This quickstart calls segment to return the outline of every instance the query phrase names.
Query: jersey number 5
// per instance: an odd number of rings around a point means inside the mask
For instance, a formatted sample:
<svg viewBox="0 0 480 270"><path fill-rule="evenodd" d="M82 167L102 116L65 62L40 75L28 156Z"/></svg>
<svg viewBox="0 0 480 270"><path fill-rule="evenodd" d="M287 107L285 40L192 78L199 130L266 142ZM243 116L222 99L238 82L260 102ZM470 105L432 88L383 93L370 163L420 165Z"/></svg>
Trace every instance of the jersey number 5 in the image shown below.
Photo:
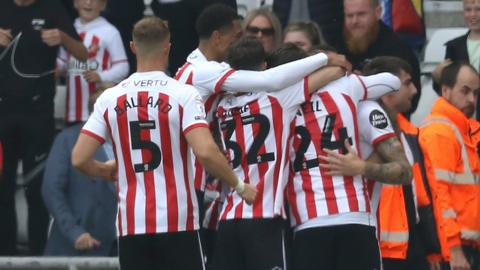
<svg viewBox="0 0 480 270"><path fill-rule="evenodd" d="M161 160L161 152L159 146L153 142L149 140L142 140L141 135L141 131L145 129L156 129L155 121L152 120L148 121L131 121L130 124L131 141L132 149L135 150L150 151L151 160L146 163L142 163L134 164L134 169L136 173L144 172L153 170L157 168L160 164Z"/></svg>
<svg viewBox="0 0 480 270"><path fill-rule="evenodd" d="M259 124L259 129L254 139L253 143L247 153L246 159L248 164L257 164L257 163L273 161L275 160L275 156L273 152L267 153L259 154L260 149L262 145L263 145L270 130L270 125L269 121L267 117L261 114L252 114L252 115L241 117L241 123L237 123L235 119L228 120L221 123L221 129L227 132L224 133L225 145L227 149L231 149L235 155L232 161L231 159L232 167L234 168L238 167L241 163L243 155L242 149L240 145L236 142L231 139L232 135L235 130L237 125L240 124L243 126L252 124L257 123Z"/></svg>

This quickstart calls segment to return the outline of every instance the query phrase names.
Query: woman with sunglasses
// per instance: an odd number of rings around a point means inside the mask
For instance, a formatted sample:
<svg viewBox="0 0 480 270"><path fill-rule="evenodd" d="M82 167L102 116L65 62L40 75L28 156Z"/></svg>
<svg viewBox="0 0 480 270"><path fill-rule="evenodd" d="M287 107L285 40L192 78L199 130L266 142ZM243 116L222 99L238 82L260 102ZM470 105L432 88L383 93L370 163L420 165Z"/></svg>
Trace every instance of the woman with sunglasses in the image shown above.
<svg viewBox="0 0 480 270"><path fill-rule="evenodd" d="M247 14L243 24L244 26L245 34L248 36L254 36L258 38L261 42L264 48L267 53L271 51L279 45L281 44L282 34L282 30L280 22L276 15L268 9L264 8L260 8L251 11Z"/></svg>

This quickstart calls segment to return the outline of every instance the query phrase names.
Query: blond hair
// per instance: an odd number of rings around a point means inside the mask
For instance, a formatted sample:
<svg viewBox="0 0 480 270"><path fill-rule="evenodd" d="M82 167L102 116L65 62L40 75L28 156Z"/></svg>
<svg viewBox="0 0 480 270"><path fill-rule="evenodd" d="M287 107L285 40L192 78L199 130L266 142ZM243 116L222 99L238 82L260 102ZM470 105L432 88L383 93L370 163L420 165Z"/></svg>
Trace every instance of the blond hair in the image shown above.
<svg viewBox="0 0 480 270"><path fill-rule="evenodd" d="M282 29L281 24L278 18L273 12L266 8L258 8L260 9L255 9L249 12L246 16L244 20L243 25L244 31L249 25L256 17L261 16L265 17L270 23L271 24L274 31L273 37L274 43L274 48L278 47L282 42Z"/></svg>
<svg viewBox="0 0 480 270"><path fill-rule="evenodd" d="M137 49L137 54L149 54L150 52L159 48L159 44L169 40L170 36L170 32L167 23L163 20L155 16L146 17L137 22L134 26L132 33L132 38L135 45Z"/></svg>

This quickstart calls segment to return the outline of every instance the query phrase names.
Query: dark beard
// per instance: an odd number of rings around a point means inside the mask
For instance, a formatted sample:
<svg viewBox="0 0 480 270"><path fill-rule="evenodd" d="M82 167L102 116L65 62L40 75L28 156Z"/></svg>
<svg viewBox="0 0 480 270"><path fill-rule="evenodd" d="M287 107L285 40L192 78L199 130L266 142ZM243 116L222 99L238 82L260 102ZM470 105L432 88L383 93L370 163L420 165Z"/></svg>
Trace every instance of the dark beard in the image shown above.
<svg viewBox="0 0 480 270"><path fill-rule="evenodd" d="M360 38L355 38L357 37L352 36L351 32L344 28L343 34L346 46L349 52L354 55L360 55L366 53L370 46L372 44L376 41L378 36L379 30L379 23L374 23L371 28L372 30L367 32L365 35Z"/></svg>

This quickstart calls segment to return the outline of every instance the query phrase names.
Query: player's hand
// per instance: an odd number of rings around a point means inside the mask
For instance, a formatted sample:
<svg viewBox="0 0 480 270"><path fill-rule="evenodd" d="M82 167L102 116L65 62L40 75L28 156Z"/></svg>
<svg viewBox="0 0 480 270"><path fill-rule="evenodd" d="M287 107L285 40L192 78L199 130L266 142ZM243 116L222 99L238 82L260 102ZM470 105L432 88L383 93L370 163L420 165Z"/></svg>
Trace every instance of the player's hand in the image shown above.
<svg viewBox="0 0 480 270"><path fill-rule="evenodd" d="M62 34L60 30L58 29L45 29L47 30L42 29L41 32L41 37L43 42L49 46L51 46L51 47L60 45L62 42Z"/></svg>
<svg viewBox="0 0 480 270"><path fill-rule="evenodd" d="M327 52L328 58L328 65L337 66L339 66L343 68L348 72L351 72L352 70L352 66L350 62L348 61L344 55L339 54L331 52L329 52L328 54Z"/></svg>
<svg viewBox="0 0 480 270"><path fill-rule="evenodd" d="M463 253L461 246L451 247L451 252L450 269L453 270L471 270L470 266Z"/></svg>
<svg viewBox="0 0 480 270"><path fill-rule="evenodd" d="M117 165L115 160L109 160L104 163L105 167L105 171L102 177L107 180L112 181L116 181L118 180L118 176Z"/></svg>
<svg viewBox="0 0 480 270"><path fill-rule="evenodd" d="M323 149L324 152L327 153L327 156L319 156L320 159L327 163L320 163L320 167L328 170L326 173L329 175L338 175L351 176L364 174L365 168L365 161L360 158L354 148L349 143L347 138L344 143L344 144L348 152L347 154L341 154L336 151L331 150L327 149Z"/></svg>
<svg viewBox="0 0 480 270"><path fill-rule="evenodd" d="M83 74L84 79L88 82L93 83L100 83L101 81L101 79L98 73L94 71L90 70L86 70Z"/></svg>
<svg viewBox="0 0 480 270"><path fill-rule="evenodd" d="M89 250L100 246L101 242L92 237L89 233L83 233L76 239L75 244L75 249L80 250Z"/></svg>
<svg viewBox="0 0 480 270"><path fill-rule="evenodd" d="M249 205L253 204L256 198L257 192L257 191L256 187L250 184L245 183L245 188L243 192L239 193L239 194L246 202Z"/></svg>
<svg viewBox="0 0 480 270"><path fill-rule="evenodd" d="M11 43L12 39L11 31L10 29L6 29L0 28L0 46L5 47L9 45Z"/></svg>

